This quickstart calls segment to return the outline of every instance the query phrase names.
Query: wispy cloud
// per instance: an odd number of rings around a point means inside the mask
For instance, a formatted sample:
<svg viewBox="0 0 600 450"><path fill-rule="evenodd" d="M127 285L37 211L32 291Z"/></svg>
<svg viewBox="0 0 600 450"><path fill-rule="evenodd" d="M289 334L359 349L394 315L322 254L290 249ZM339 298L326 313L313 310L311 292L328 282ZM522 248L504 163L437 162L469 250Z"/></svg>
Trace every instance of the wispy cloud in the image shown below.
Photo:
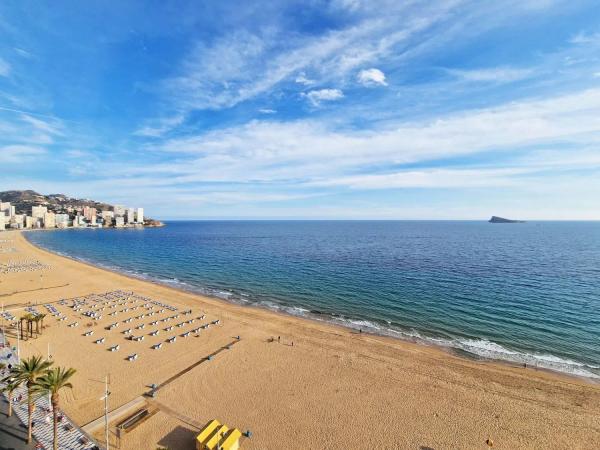
<svg viewBox="0 0 600 450"><path fill-rule="evenodd" d="M181 124L185 121L185 116L182 114L177 114L172 117L165 118L153 120L152 119L151 123L138 129L134 131L134 135L146 137L158 137L162 136L169 131Z"/></svg>
<svg viewBox="0 0 600 450"><path fill-rule="evenodd" d="M312 80L308 78L304 72L300 72L302 73L298 74L295 80L295 82L300 84L308 86L309 85L315 84L315 80Z"/></svg>
<svg viewBox="0 0 600 450"><path fill-rule="evenodd" d="M496 68L465 70L449 69L448 73L459 78L467 81L482 82L488 82L505 83L517 81L528 78L534 75L533 69L522 69L506 67L498 67Z"/></svg>
<svg viewBox="0 0 600 450"><path fill-rule="evenodd" d="M569 40L573 44L600 44L600 32L594 33L579 32Z"/></svg>
<svg viewBox="0 0 600 450"><path fill-rule="evenodd" d="M31 125L35 129L44 133L55 135L63 135L63 126L60 121L55 119L51 121L47 120L43 120L24 113L21 117L22 121Z"/></svg>
<svg viewBox="0 0 600 450"><path fill-rule="evenodd" d="M38 157L46 154L46 150L40 147L36 147L21 145L8 145L6 146L0 147L0 162L9 164L12 163L23 163L28 162Z"/></svg>
<svg viewBox="0 0 600 450"><path fill-rule="evenodd" d="M11 71L11 67L9 63L4 60L5 59L0 58L0 76L8 77Z"/></svg>
<svg viewBox="0 0 600 450"><path fill-rule="evenodd" d="M380 70L376 68L369 69L365 69L360 71L357 76L357 81L361 84L368 87L380 85L381 86L387 86L386 78L384 73Z"/></svg>
<svg viewBox="0 0 600 450"><path fill-rule="evenodd" d="M343 99L344 95L342 91L338 89L323 89L319 90L313 90L303 94L313 106L319 106L322 102L327 101L333 101Z"/></svg>

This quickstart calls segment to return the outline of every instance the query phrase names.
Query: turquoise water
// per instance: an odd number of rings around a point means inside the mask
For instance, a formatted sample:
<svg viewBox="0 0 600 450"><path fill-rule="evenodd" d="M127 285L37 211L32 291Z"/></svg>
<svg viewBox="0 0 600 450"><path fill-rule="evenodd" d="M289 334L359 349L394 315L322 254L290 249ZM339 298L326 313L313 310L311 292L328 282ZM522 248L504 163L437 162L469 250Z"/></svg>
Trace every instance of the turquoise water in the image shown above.
<svg viewBox="0 0 600 450"><path fill-rule="evenodd" d="M27 233L30 241L50 250L186 289L218 296L235 302L253 304L297 315L330 321L372 332L434 343L479 357L512 361L595 378L600 378L600 222L534 222L523 224L491 224L484 222L448 221L194 221L168 223L165 228L120 230L68 230Z"/></svg>

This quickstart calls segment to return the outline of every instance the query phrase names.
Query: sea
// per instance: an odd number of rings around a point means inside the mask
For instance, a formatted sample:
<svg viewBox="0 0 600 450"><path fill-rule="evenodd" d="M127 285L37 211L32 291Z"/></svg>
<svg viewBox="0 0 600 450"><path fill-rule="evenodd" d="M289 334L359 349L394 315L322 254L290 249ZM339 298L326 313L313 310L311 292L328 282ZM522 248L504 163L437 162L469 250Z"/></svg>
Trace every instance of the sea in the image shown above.
<svg viewBox="0 0 600 450"><path fill-rule="evenodd" d="M465 356L523 364L600 380L600 222L531 222L516 224L493 224L482 221L170 221L162 228L124 229L76 229L25 233L30 242L52 251L134 276L241 304L257 306L374 333L445 347Z"/></svg>

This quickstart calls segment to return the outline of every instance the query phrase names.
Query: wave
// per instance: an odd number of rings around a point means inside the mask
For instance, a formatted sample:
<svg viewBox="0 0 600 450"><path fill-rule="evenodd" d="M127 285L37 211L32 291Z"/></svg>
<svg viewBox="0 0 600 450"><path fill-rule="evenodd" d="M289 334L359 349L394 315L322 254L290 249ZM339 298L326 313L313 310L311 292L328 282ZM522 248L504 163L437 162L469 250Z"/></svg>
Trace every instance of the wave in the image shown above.
<svg viewBox="0 0 600 450"><path fill-rule="evenodd" d="M175 278L165 278L117 266L105 264L52 249L43 247L59 255L139 279L169 286L195 293L219 298L223 300L238 304L255 306L291 315L334 324L355 330L431 345L462 351L472 356L488 360L500 361L548 370L591 379L600 380L600 366L595 366L549 354L528 353L510 349L492 341L481 338L444 338L425 334L416 330L394 327L390 321L377 322L363 318L347 317L342 314L328 312L291 305L269 299L257 298L250 293L191 284Z"/></svg>

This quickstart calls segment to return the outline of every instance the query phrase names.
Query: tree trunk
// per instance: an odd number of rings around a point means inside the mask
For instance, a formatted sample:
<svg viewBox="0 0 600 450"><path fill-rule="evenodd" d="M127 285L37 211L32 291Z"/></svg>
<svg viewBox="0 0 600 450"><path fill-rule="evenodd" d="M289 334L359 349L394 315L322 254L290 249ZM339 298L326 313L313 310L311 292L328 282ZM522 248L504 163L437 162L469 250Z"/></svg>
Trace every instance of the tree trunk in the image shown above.
<svg viewBox="0 0 600 450"><path fill-rule="evenodd" d="M54 394L51 396L51 400L53 412L53 421L54 435L53 448L54 450L58 450L58 398L58 394Z"/></svg>
<svg viewBox="0 0 600 450"><path fill-rule="evenodd" d="M30 388L28 385L28 431L27 444L30 444L32 440L32 424L33 406L33 402Z"/></svg>

